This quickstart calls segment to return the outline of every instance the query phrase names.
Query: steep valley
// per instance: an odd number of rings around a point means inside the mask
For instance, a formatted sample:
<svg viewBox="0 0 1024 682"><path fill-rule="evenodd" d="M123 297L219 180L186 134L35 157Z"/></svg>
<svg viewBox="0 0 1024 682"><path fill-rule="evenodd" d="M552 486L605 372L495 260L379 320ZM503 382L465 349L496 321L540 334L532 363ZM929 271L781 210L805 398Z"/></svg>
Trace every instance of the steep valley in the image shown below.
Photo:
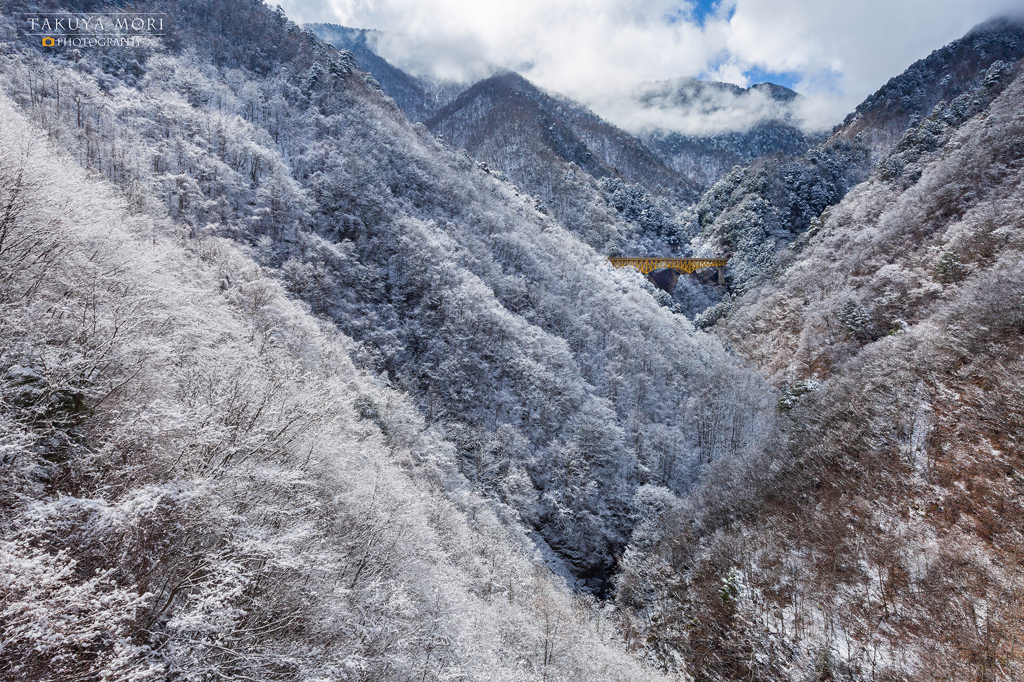
<svg viewBox="0 0 1024 682"><path fill-rule="evenodd" d="M509 71L463 88L410 77L374 54L368 32L292 23L281 9L248 0L134 2L130 10L174 16L168 36L134 48L47 51L17 24L26 13L115 11L94 0L39 4L6 0L0 12L0 678L15 680L1015 680L1023 676L1024 366L1024 25L1004 19L986 23L892 79L828 135L808 136L783 119L729 138L634 136ZM733 254L725 287L683 278L671 297L633 271L609 267L609 254ZM686 166L704 154L706 174Z"/></svg>

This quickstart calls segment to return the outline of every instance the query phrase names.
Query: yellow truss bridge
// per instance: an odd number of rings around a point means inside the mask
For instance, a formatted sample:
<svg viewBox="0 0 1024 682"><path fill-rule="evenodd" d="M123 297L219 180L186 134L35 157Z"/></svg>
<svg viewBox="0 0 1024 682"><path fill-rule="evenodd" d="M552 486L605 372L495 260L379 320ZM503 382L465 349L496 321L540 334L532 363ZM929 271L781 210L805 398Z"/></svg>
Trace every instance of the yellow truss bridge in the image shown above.
<svg viewBox="0 0 1024 682"><path fill-rule="evenodd" d="M664 268L670 268L682 274L691 273L698 269L715 266L718 270L718 280L720 284L724 283L725 267L729 258L675 258L653 257L641 257L639 258L607 258L611 265L616 268L633 267L645 275L657 269Z"/></svg>

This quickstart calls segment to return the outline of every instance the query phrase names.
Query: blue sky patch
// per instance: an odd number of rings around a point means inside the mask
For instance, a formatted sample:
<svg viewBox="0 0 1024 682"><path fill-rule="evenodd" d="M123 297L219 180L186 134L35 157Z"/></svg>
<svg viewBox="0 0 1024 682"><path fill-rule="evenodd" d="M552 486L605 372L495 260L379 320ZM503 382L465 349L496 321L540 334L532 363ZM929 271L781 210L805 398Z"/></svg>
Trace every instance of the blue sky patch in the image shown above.
<svg viewBox="0 0 1024 682"><path fill-rule="evenodd" d="M771 83L783 86L791 89L795 89L795 85L801 80L801 76L794 72L775 72L762 69L758 66L745 71L744 75L748 78L751 85L758 83Z"/></svg>
<svg viewBox="0 0 1024 682"><path fill-rule="evenodd" d="M692 21L700 26L704 26L706 18L715 14L721 4L721 0L695 0L697 1L683 3L673 11L666 15L665 20L670 25L685 21ZM728 20L735 11L735 7L730 9Z"/></svg>

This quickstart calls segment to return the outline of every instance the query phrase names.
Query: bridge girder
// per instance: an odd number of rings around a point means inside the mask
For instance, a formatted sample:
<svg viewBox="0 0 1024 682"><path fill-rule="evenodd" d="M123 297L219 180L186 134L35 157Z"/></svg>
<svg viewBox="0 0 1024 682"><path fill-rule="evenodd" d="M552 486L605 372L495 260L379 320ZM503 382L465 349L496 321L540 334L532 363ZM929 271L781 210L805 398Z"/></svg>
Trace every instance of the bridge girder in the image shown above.
<svg viewBox="0 0 1024 682"><path fill-rule="evenodd" d="M682 274L688 274L705 267L717 267L719 271L719 283L724 283L724 269L728 261L728 258L673 258L651 257L640 257L638 258L607 258L611 265L616 268L627 267L633 267L645 275L659 268L671 268Z"/></svg>

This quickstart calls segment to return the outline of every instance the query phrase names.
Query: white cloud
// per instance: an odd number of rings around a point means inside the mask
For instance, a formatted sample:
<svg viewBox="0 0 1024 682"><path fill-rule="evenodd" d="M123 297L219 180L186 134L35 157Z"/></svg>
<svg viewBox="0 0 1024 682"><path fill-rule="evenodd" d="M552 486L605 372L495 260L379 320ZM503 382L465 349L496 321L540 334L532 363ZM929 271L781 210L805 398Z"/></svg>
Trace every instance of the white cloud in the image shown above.
<svg viewBox="0 0 1024 682"><path fill-rule="evenodd" d="M639 133L653 132L659 130L677 131L689 135L704 135L747 130L756 123L765 119L785 120L797 125L802 122L803 108L775 100L762 91L734 91L728 88L695 87L700 83L684 79L676 81L644 84L625 96L612 97L593 103L596 109L625 129Z"/></svg>
<svg viewBox="0 0 1024 682"><path fill-rule="evenodd" d="M803 105L812 124L822 128L837 122L861 100L912 63L994 15L1021 11L1021 0L720 0L715 13L696 23L693 2L669 0L285 0L284 9L297 21L323 21L386 31L393 35L378 46L383 55L400 67L437 77L472 80L497 67L514 69L539 85L582 101L615 122L630 125L619 97L641 83L689 76L718 79L746 86L748 72L786 72L795 79L795 89L808 97Z"/></svg>

